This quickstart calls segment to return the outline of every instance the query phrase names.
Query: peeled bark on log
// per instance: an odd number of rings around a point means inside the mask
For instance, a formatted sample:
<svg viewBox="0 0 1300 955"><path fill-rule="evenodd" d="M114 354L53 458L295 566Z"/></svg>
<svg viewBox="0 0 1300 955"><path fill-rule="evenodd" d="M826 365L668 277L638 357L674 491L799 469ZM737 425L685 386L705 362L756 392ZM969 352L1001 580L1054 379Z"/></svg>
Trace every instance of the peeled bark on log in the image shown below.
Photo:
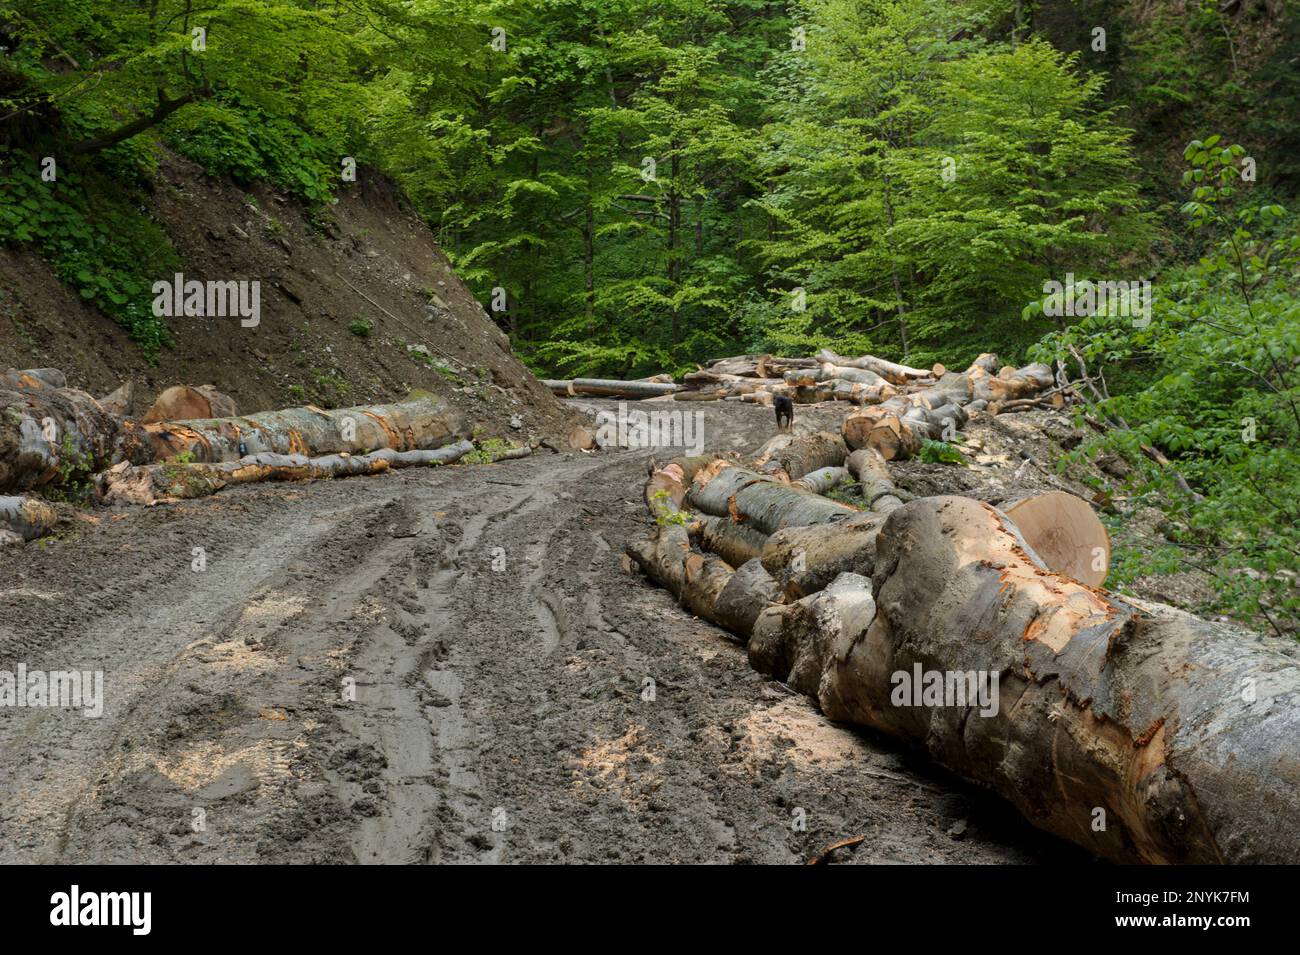
<svg viewBox="0 0 1300 955"><path fill-rule="evenodd" d="M588 395L634 399L654 397L674 393L680 390L681 386L671 383L662 383L646 381L629 381L598 379L575 379L571 380L546 380L542 383L556 394L562 396Z"/></svg>
<svg viewBox="0 0 1300 955"><path fill-rule="evenodd" d="M846 627L781 622L778 650L771 649L776 622L758 618L756 660L779 664L773 675L812 687L827 718L858 723L923 744L948 769L1000 792L1036 825L1119 863L1296 863L1300 855L1300 791L1294 774L1300 758L1300 670L1294 645L1192 617L1171 608L1107 595L1043 568L1008 520L994 508L967 498L939 497L915 501L890 511L878 536L872 592L878 609L867 626L859 616Z"/></svg>
<svg viewBox="0 0 1300 955"><path fill-rule="evenodd" d="M822 349L816 354L817 361L838 366L866 369L874 372L893 385L904 385L911 381L936 377L944 373L943 365L936 365L929 369L916 368L892 362L872 356L865 356L850 359L839 355L829 349Z"/></svg>
<svg viewBox="0 0 1300 955"><path fill-rule="evenodd" d="M451 463L474 449L468 439L434 450L396 451L384 448L365 455L336 454L310 458L300 455L284 455L263 452L234 461L216 463L132 465L124 462L102 473L100 481L106 501L147 505L211 495L227 486L275 480L304 480L378 474L394 468L435 465Z"/></svg>
<svg viewBox="0 0 1300 955"><path fill-rule="evenodd" d="M0 496L0 547L6 544L27 541L46 536L58 521L57 511L49 504L34 498L15 496Z"/></svg>
<svg viewBox="0 0 1300 955"><path fill-rule="evenodd" d="M379 449L403 451L433 449L468 436L468 427L463 417L440 398L427 394L400 403L327 410L311 406L258 413L241 417L167 422L144 425L155 459L164 459L187 453L195 463L234 462L247 455L264 453L313 457L340 452L360 454ZM246 452L240 452L241 440Z"/></svg>

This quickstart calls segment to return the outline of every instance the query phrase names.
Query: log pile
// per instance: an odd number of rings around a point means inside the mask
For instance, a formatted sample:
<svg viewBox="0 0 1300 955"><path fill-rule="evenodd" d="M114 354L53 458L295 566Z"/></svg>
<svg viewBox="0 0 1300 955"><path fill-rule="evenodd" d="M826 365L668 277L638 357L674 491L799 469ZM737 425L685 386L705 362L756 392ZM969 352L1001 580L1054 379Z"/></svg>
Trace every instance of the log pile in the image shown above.
<svg viewBox="0 0 1300 955"><path fill-rule="evenodd" d="M238 416L184 420L131 420L113 412L128 399L99 401L83 391L68 387L63 375L54 369L7 370L0 377L0 491L27 490L95 478L94 486L110 500L145 503L202 496L226 486L260 480L302 479L375 473L392 468L447 463L473 450L466 420L439 397L423 392L395 404L328 410L312 406ZM235 410L230 399L211 388L178 386L165 391L146 418L157 418L164 409ZM33 516L35 503L1 497L0 533L29 540L44 524ZM496 459L524 456L531 448L517 448Z"/></svg>
<svg viewBox="0 0 1300 955"><path fill-rule="evenodd" d="M624 381L582 379L545 382L556 394L601 396L660 401L736 400L771 405L776 395L787 396L797 403L846 402L859 407L844 422L843 437L852 450L871 446L887 460L904 459L917 454L926 440L953 440L972 412L996 413L1033 407L1050 395L1059 403L1065 401L1049 366L1035 363L1022 368L1002 367L996 355L983 354L963 372L952 372L940 363L927 368L911 367L874 356L846 357L824 348L811 358L788 358L765 355L746 355L720 359L683 376L681 385L646 380Z"/></svg>
<svg viewBox="0 0 1300 955"><path fill-rule="evenodd" d="M1105 543L1069 504L1032 500L1009 507L1026 522L1023 529L1002 510L969 498L944 496L912 500L893 484L884 454L868 442L837 463L861 482L866 511L812 498L798 463L821 464L826 439L808 437L770 443L750 468L721 457L678 459L653 469L645 494L660 527L649 539L627 548L631 560L693 613L720 625L746 645L753 666L813 698L829 718L872 727L925 748L945 767L1004 796L1034 824L1117 863L1300 862L1300 655L1292 644L1098 589L1066 571L1078 554ZM1040 384L1036 368L999 377L986 368L942 387L936 406L989 400Z"/></svg>

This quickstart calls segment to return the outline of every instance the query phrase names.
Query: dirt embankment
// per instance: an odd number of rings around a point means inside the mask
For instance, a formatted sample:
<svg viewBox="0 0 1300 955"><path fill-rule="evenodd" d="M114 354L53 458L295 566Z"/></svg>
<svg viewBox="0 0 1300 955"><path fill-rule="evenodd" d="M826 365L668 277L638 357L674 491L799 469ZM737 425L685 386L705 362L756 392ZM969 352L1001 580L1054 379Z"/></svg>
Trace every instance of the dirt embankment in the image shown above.
<svg viewBox="0 0 1300 955"><path fill-rule="evenodd" d="M120 326L83 302L32 252L0 247L0 366L62 368L72 385L102 396L130 378L136 382L138 411L171 384L212 384L235 398L243 412L311 403L333 408L393 399L416 387L446 396L485 430L516 439L565 435L570 413L521 365L501 332L455 273L429 231L391 185L362 169L358 183L340 192L337 203L316 216L263 184L246 189L208 177L192 162L169 155L162 162L149 203L151 213L167 231L184 262L185 279L261 282L261 324L242 328L238 318L169 318L176 344L151 367ZM349 327L357 320L371 325L364 338Z"/></svg>

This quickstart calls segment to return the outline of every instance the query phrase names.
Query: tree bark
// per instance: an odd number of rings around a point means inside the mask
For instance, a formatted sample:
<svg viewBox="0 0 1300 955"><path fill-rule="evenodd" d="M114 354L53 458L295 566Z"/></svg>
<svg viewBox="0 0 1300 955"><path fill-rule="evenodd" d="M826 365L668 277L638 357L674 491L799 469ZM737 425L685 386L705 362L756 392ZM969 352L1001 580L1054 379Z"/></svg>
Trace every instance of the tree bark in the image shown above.
<svg viewBox="0 0 1300 955"><path fill-rule="evenodd" d="M266 481L304 480L378 474L396 468L445 464L453 462L473 450L473 444L466 439L437 449L397 451L385 448L365 455L335 454L309 458L303 455L286 455L263 452L232 461L213 463L133 465L124 462L102 473L100 482L106 501L147 505L211 495L228 486Z"/></svg>

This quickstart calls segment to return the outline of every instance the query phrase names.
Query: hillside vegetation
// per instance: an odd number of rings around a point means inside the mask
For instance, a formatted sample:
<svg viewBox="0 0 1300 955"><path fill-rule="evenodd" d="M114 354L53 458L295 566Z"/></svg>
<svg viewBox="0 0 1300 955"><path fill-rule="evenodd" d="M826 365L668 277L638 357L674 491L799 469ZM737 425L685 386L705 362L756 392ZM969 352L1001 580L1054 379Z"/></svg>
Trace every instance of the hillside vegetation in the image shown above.
<svg viewBox="0 0 1300 955"><path fill-rule="evenodd" d="M1120 454L1129 487L1110 504L1119 514L1154 501L1167 511L1166 548L1127 556L1132 568L1194 566L1220 579L1218 608L1282 632L1296 632L1300 523L1300 226L1293 210L1300 156L1300 9L1277 0L1218 3L968 0L555 0L0 0L0 242L36 255L80 298L117 322L149 361L164 361L177 333L150 309L150 284L187 263L150 195L170 154L240 187L262 183L302 204L327 231L330 209L373 169L397 182L471 288L534 370L565 377L682 373L704 359L745 352L871 351L916 364L963 364L984 350L1016 362L1034 357L1087 382L1093 400L1079 415L1095 436L1077 455Z"/></svg>

